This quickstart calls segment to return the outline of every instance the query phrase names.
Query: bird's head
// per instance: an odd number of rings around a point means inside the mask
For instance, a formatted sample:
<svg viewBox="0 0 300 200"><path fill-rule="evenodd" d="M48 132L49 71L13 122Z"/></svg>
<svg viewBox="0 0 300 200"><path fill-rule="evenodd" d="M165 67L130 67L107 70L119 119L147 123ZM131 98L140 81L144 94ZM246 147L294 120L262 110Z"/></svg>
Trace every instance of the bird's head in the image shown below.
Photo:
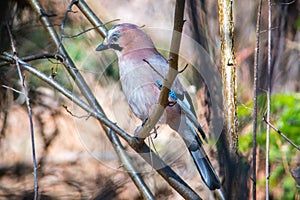
<svg viewBox="0 0 300 200"><path fill-rule="evenodd" d="M133 24L127 23L123 23L125 24L120 24L112 27L108 32L107 35L103 41L96 49L96 51L100 51L108 49L113 49L119 55L120 55L137 50L141 49L150 48L154 48L154 46L152 41L148 35L139 27Z"/></svg>

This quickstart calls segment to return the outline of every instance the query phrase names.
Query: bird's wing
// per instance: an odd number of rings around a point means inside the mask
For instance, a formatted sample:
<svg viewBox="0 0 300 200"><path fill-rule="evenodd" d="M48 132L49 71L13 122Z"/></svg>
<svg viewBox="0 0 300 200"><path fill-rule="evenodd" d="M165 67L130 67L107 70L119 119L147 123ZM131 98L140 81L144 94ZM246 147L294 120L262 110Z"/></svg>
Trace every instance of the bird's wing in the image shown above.
<svg viewBox="0 0 300 200"><path fill-rule="evenodd" d="M207 142L207 139L205 133L202 128L202 127L198 121L191 99L188 93L186 91L182 100L178 98L177 101L176 101L181 108L182 110L191 121L197 129L201 135L202 139L206 142Z"/></svg>

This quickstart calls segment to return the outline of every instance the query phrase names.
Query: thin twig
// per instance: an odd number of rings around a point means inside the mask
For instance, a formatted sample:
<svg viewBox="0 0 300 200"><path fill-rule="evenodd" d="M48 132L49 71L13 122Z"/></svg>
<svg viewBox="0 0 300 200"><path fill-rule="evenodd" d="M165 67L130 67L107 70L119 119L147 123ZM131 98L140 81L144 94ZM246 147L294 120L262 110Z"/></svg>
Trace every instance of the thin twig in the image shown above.
<svg viewBox="0 0 300 200"><path fill-rule="evenodd" d="M179 74L182 73L187 69L188 65L187 63L184 68L182 70L178 71Z"/></svg>
<svg viewBox="0 0 300 200"><path fill-rule="evenodd" d="M4 85L0 85L5 88L13 91L19 94L25 94L23 92L15 89L11 87Z"/></svg>
<svg viewBox="0 0 300 200"><path fill-rule="evenodd" d="M69 36L64 34L64 26L68 17L68 13L71 12L75 12L73 11L72 10L72 6L75 4L77 4L81 2L77 0L72 0L69 5L62 21L61 26L60 24L61 34L60 39L62 44L62 39L65 38L74 38L79 36L83 34L92 30L100 28L105 29L105 26L110 23L121 20L119 19L117 19L111 20L103 24L98 25L91 28L85 30L75 35Z"/></svg>
<svg viewBox="0 0 300 200"><path fill-rule="evenodd" d="M59 42L60 40L59 44L61 44L58 46L62 45L62 41L64 36L64 26L68 17L69 12L73 12L72 9L73 3L74 5L74 0L72 0L68 6L68 7L62 20L62 22L60 26L60 33L61 31Z"/></svg>
<svg viewBox="0 0 300 200"><path fill-rule="evenodd" d="M256 200L256 160L257 140L257 106L258 86L258 68L259 50L260 34L261 10L262 4L262 0L259 0L258 10L257 12L256 31L256 43L254 61L254 97L253 102L254 100L253 117L253 140L252 159L252 200Z"/></svg>
<svg viewBox="0 0 300 200"><path fill-rule="evenodd" d="M80 116L74 114L70 111L66 105L62 105L65 110L72 116L79 119L84 118L87 120L91 117L91 114L90 113L86 115Z"/></svg>
<svg viewBox="0 0 300 200"><path fill-rule="evenodd" d="M275 30L279 28L280 27L272 27L270 28L266 29L268 30L264 30L260 31L260 34L267 33L268 33L269 30Z"/></svg>
<svg viewBox="0 0 300 200"><path fill-rule="evenodd" d="M51 53L47 53L45 54L40 54L32 55L20 58L22 60L26 62L35 60L44 59L55 59L61 62L65 61L64 60L64 59L60 54L54 53L56 54ZM13 62L14 62L14 60L9 58L10 57L0 55L0 59L4 60L6 61L0 62L0 67L3 66L7 65Z"/></svg>
<svg viewBox="0 0 300 200"><path fill-rule="evenodd" d="M297 145L291 140L282 132L272 124L268 121L267 121L266 117L263 117L263 121L266 123L281 136L289 143L299 151L300 151L300 147Z"/></svg>
<svg viewBox="0 0 300 200"><path fill-rule="evenodd" d="M112 20L107 22L103 24L101 24L95 27L92 27L88 29L84 30L77 34L69 36L70 35L63 35L63 38L74 38L79 36L85 33L98 28L101 27L102 27L110 23L121 20L119 19L114 19L116 20Z"/></svg>
<svg viewBox="0 0 300 200"><path fill-rule="evenodd" d="M162 74L154 68L154 67L147 59L143 59L143 61L147 63L156 74L157 72L157 76L158 75L162 78L164 78Z"/></svg>
<svg viewBox="0 0 300 200"><path fill-rule="evenodd" d="M57 53L48 53L44 54L39 54L22 57L20 59L24 61L25 62L37 60L43 59L47 59L50 63L55 64L62 64L65 62L65 58L61 55ZM0 67L10 64L14 64L15 62L15 60L10 58L10 57L3 55L0 54L0 59L4 60L6 61L0 62ZM74 70L78 70L82 72L85 72L93 74L97 74L97 72L91 70L87 70L81 69L73 68ZM55 62L50 59L54 59L58 61L59 62ZM53 73L55 73L54 71Z"/></svg>
<svg viewBox="0 0 300 200"><path fill-rule="evenodd" d="M271 54L272 30L271 31L272 25L272 13L271 0L268 0L268 42L267 55L268 59L267 64L267 117L267 121L270 121L271 93L271 58L272 60ZM269 186L270 168L269 170L270 165L269 161L270 145L270 125L268 124L267 123L266 136L266 178L265 176L266 182L266 200L269 200Z"/></svg>
<svg viewBox="0 0 300 200"><path fill-rule="evenodd" d="M24 80L20 66L18 62L16 62L17 69L20 81L21 81L21 85L23 93L26 102L28 114L30 126L31 143L32 153L34 177L34 200L37 200L38 198L38 185L37 170L37 166L35 148L34 128L33 125L32 112L30 104L30 99L29 101L28 93L27 89L25 85L25 80ZM14 59L18 59L17 52L14 42L14 40L9 26L7 23L7 28L14 56L13 55Z"/></svg>

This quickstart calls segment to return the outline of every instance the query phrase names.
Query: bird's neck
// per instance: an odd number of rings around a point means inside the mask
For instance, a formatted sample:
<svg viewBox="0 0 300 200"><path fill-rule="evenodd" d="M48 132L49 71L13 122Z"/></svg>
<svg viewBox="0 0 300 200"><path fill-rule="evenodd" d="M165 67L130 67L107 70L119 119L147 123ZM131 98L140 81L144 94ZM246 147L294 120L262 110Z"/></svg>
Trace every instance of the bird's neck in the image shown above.
<svg viewBox="0 0 300 200"><path fill-rule="evenodd" d="M151 58L157 54L157 50L153 47L139 47L141 48L127 49L123 49L122 52L118 52L120 53L118 56L120 61L122 60L143 61L145 59Z"/></svg>
<svg viewBox="0 0 300 200"><path fill-rule="evenodd" d="M143 55L144 57L147 53L150 54L151 54L152 51L155 52L155 47L152 41L146 34L138 32L135 32L135 34L128 34L126 38L120 41L120 42L122 48L121 53L122 56L131 56L132 54L138 56Z"/></svg>

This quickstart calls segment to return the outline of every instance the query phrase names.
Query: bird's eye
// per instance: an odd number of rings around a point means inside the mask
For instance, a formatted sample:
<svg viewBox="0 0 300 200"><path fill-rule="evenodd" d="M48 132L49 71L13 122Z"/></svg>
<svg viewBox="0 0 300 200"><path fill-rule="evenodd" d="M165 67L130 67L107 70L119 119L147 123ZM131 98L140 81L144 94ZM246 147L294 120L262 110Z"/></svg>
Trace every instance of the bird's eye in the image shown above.
<svg viewBox="0 0 300 200"><path fill-rule="evenodd" d="M116 36L112 36L111 39L112 42L117 42L118 41L118 37Z"/></svg>
<svg viewBox="0 0 300 200"><path fill-rule="evenodd" d="M113 42L117 42L119 38L120 34L119 32L115 32L117 33L113 33L110 38L111 38L112 43Z"/></svg>

